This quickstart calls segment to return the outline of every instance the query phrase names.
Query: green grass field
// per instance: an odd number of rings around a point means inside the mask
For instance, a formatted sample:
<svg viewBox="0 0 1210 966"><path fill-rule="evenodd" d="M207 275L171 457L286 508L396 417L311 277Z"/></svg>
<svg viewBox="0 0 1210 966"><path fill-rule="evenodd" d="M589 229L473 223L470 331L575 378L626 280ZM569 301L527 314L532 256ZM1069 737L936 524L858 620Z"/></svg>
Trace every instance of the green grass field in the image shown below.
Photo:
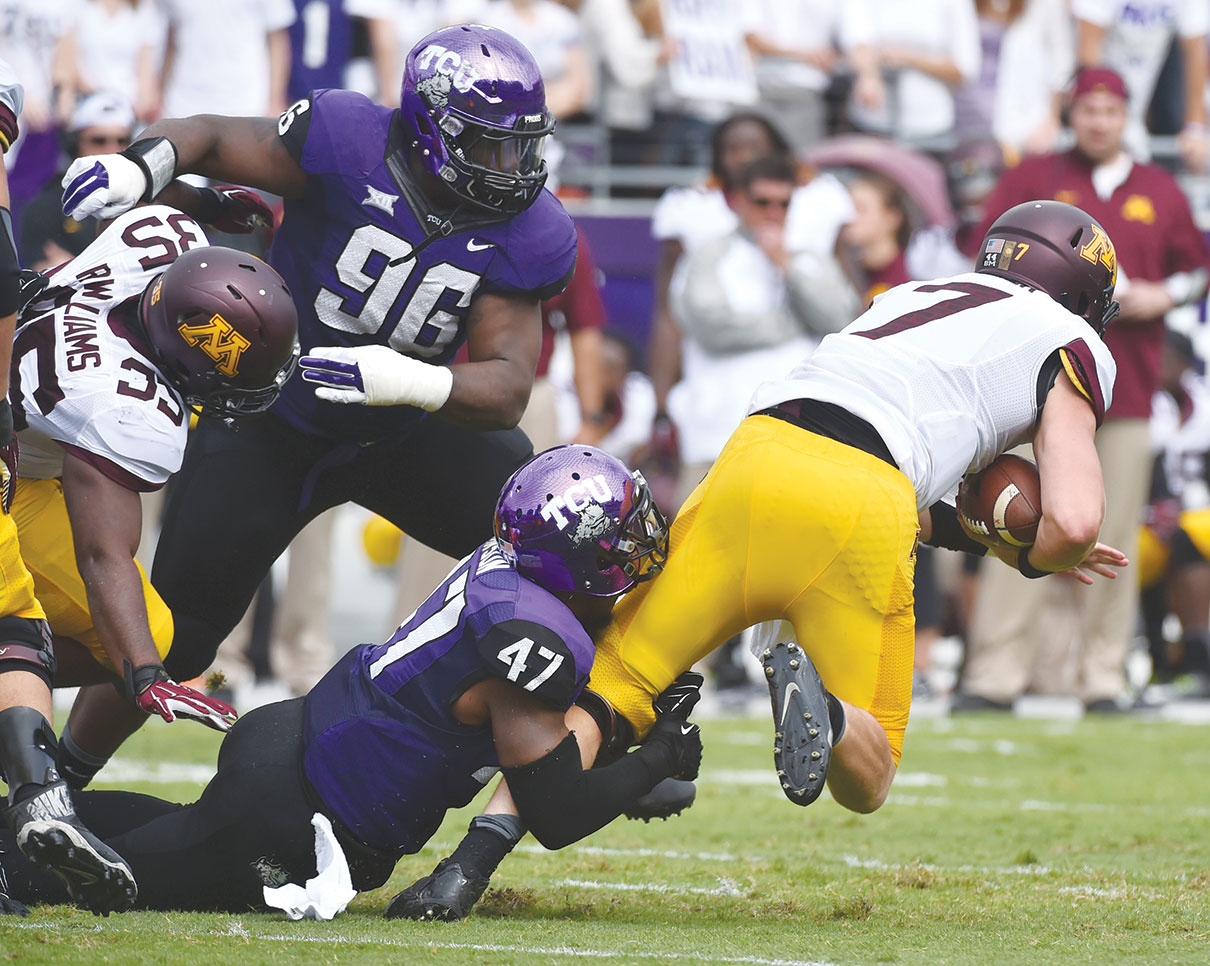
<svg viewBox="0 0 1210 966"><path fill-rule="evenodd" d="M804 810L785 801L771 774L770 724L765 718L705 721L706 756L697 804L678 820L648 824L620 821L579 846L549 854L527 841L508 859L470 920L455 924L387 922L380 915L393 893L426 871L459 837L472 811L453 813L428 849L401 862L388 888L361 896L334 923L290 922L280 916L129 913L102 920L72 908L39 908L25 920L0 919L0 961L19 963L209 963L642 964L665 963L807 964L1203 964L1210 961L1210 737L1205 727L1127 719L1070 722L986 716L914 719L891 800L874 816L853 816L826 798ZM123 752L123 761L144 771L124 784L165 797L190 801L201 783L162 780L190 777L212 763L218 740L200 728L176 724L145 729Z"/></svg>

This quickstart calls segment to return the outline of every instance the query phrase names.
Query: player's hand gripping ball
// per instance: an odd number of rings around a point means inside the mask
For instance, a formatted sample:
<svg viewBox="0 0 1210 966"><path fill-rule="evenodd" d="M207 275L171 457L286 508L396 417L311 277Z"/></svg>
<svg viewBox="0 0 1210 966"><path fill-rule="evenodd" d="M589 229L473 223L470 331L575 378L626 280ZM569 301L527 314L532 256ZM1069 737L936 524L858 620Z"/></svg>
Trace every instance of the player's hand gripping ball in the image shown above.
<svg viewBox="0 0 1210 966"><path fill-rule="evenodd" d="M962 525L973 538L990 546L1029 547L1035 542L1042 509L1040 479L1036 465L1031 461L1014 455L1006 454L999 457L980 472L966 476L960 485L957 497L957 510Z"/></svg>

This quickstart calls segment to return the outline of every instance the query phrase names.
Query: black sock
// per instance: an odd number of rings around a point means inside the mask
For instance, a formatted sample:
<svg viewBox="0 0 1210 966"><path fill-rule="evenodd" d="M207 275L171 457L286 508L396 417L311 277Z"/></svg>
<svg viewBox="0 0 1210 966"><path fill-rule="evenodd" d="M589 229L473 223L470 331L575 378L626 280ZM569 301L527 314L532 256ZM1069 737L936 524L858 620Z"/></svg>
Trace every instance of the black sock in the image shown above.
<svg viewBox="0 0 1210 966"><path fill-rule="evenodd" d="M480 815L471 821L468 831L449 858L449 862L459 864L465 876L489 878L503 859L523 837L526 831L520 819L510 815Z"/></svg>
<svg viewBox="0 0 1210 966"><path fill-rule="evenodd" d="M832 742L833 748L844 735L847 719L843 704L832 693L826 692L832 736Z"/></svg>
<svg viewBox="0 0 1210 966"><path fill-rule="evenodd" d="M71 736L69 726L65 726L59 740L58 768L62 776L73 790L80 790L86 787L99 770L107 763L108 759L99 757L85 751L79 747Z"/></svg>
<svg viewBox="0 0 1210 966"><path fill-rule="evenodd" d="M1184 663L1186 668L1193 673L1204 674L1210 673L1210 633L1205 629L1186 630L1182 635L1182 646L1184 654Z"/></svg>

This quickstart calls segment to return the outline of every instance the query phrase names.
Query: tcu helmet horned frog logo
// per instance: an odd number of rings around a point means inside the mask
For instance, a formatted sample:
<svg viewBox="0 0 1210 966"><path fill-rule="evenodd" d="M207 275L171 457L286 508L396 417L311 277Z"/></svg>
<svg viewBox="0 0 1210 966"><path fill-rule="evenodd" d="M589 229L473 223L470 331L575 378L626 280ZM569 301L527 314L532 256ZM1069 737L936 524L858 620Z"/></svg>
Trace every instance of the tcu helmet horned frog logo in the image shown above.
<svg viewBox="0 0 1210 966"><path fill-rule="evenodd" d="M541 517L546 520L553 520L561 532L571 523L563 511L568 511L577 515L576 528L572 540L577 546L587 541L597 539L608 531L611 521L601 504L614 498L605 475L599 474L565 489L563 494L555 496L541 508Z"/></svg>
<svg viewBox="0 0 1210 966"><path fill-rule="evenodd" d="M476 85L483 77L472 65L463 63L460 53L437 44L430 44L422 51L417 59L417 65L423 72L432 68L435 72L417 84L417 89L428 97L434 106L445 106L448 102L448 96L452 86L464 94L472 90L488 103L499 104L503 100L484 91Z"/></svg>

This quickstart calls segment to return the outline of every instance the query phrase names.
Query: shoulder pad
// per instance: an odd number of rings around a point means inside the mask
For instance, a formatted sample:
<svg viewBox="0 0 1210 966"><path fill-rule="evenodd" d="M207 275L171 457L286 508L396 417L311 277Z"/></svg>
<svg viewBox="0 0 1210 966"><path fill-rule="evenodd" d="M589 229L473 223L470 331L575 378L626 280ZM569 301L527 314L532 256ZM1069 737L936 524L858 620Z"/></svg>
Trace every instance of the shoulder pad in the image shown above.
<svg viewBox="0 0 1210 966"><path fill-rule="evenodd" d="M574 655L558 633L543 625L521 619L512 619L493 625L477 642L480 656L489 675L513 682L552 707L563 710L571 706L581 685Z"/></svg>
<svg viewBox="0 0 1210 966"><path fill-rule="evenodd" d="M543 191L533 206L510 220L506 244L500 253L505 265L495 265L494 270L484 280L484 290L533 293L539 300L551 298L565 289L575 268L577 245L577 235L573 222L559 201L547 191Z"/></svg>

